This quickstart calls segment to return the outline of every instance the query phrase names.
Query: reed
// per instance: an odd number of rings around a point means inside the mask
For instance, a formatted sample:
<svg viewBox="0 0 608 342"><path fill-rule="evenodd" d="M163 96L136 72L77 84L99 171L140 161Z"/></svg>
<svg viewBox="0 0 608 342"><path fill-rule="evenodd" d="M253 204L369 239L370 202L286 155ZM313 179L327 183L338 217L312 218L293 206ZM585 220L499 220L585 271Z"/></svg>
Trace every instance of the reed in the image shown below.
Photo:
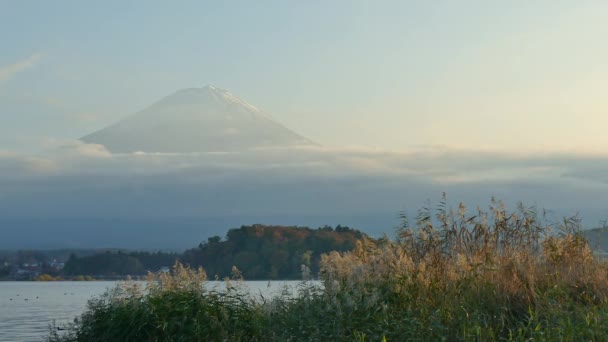
<svg viewBox="0 0 608 342"><path fill-rule="evenodd" d="M320 274L321 288L303 281L296 296L286 294L271 298L252 298L240 288L241 277L236 269L227 291L205 290L206 275L202 269L192 270L177 263L171 274L150 275L146 288L127 283L90 302L87 310L61 337L55 332L49 340L98 341L188 341L194 340L227 341L356 340L360 341L449 340L606 340L608 329L608 265L594 256L587 241L580 232L580 221L575 217L549 224L533 207L520 206L509 212L502 203L493 200L487 211L478 208L471 214L462 203L452 211L443 199L436 208L422 208L412 228L405 217L394 239L361 239L352 252L323 254Z"/></svg>

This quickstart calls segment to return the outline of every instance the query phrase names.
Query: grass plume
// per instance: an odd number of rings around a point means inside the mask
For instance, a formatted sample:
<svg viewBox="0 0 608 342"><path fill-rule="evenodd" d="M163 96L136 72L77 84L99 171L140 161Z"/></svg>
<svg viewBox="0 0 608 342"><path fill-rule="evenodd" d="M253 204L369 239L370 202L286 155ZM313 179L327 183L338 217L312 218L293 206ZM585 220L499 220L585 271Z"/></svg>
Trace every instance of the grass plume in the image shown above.
<svg viewBox="0 0 608 342"><path fill-rule="evenodd" d="M422 208L412 228L405 218L394 239L360 239L352 252L332 252L322 256L319 275L322 287L303 281L296 296L286 294L272 298L255 300L237 286L229 286L227 291L205 290L206 275L203 269L193 270L178 264L171 274L151 275L146 289L131 285L124 285L91 302L88 309L71 327L68 334L54 340L95 341L176 341L180 340L241 341L352 340L366 341L401 340L605 340L608 329L608 265L594 256L588 242L580 232L580 221L576 217L565 219L557 224L547 223L534 208L521 205L509 212L502 203L493 200L487 211L478 208L471 214L462 203L453 211L443 199L436 208ZM236 269L233 281L238 286L240 277Z"/></svg>

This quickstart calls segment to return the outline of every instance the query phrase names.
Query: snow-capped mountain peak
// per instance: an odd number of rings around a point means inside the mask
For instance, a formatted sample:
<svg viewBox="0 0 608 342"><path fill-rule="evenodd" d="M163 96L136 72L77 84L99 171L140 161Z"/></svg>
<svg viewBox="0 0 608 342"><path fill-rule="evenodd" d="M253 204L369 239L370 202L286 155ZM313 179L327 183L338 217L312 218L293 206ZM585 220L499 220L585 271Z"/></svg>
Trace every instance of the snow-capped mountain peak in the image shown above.
<svg viewBox="0 0 608 342"><path fill-rule="evenodd" d="M182 89L164 98L145 109L118 122L82 138L84 142L101 144L113 152L189 152L234 151L263 147L284 147L298 145L316 145L311 141L286 128L261 110L224 89L209 85L204 87Z"/></svg>

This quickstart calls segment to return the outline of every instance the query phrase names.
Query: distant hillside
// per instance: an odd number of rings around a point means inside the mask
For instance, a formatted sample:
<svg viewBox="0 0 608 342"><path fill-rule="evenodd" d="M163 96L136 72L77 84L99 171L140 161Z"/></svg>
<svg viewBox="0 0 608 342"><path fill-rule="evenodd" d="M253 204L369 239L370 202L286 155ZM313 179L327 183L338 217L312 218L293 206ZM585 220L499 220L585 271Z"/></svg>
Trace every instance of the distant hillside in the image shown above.
<svg viewBox="0 0 608 342"><path fill-rule="evenodd" d="M587 238L590 244L591 248L603 254L608 254L608 227L604 227L600 228L597 228L586 230L583 233Z"/></svg>
<svg viewBox="0 0 608 342"><path fill-rule="evenodd" d="M155 253L145 252L141 252L105 251L107 252L81 257L72 254L66 262L63 274L67 276L87 275L92 276L101 276L105 277L131 275L145 275L148 271L155 272L159 271L163 267L169 267L175 263L180 256L176 253L165 253L160 251Z"/></svg>
<svg viewBox="0 0 608 342"><path fill-rule="evenodd" d="M307 265L311 270L311 275L317 275L319 268L319 262L321 254L333 251L349 251L355 247L357 240L362 239L365 235L359 231L338 225L335 229L328 226L316 229L312 229L304 227L296 227L253 225L230 230L227 234L225 242L218 236L209 238L207 242L200 244L198 248L187 250L182 257L183 262L192 266L202 266L211 278L217 276L221 278L230 275L232 266L236 266L247 280L262 279L301 279L301 265Z"/></svg>

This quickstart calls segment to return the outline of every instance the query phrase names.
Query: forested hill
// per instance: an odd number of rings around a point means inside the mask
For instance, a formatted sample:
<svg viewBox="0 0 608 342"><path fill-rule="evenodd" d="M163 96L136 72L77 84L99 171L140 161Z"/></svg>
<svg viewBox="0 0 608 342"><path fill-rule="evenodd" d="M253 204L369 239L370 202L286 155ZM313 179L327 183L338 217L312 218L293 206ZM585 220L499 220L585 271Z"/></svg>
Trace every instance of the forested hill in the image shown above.
<svg viewBox="0 0 608 342"><path fill-rule="evenodd" d="M301 279L301 266L306 264L314 278L318 274L320 255L332 251L348 251L353 249L357 241L366 235L359 231L338 225L334 228L329 226L314 229L303 227L269 226L258 224L229 230L225 238L217 236L211 237L197 247L187 250L183 253L116 251L109 250L93 254L74 253L67 259L63 270L45 270L41 272L60 277L91 276L97 278L109 278L127 276L141 276L149 272L156 272L164 268L169 268L177 261L194 267L203 266L211 280L217 277L221 279L231 275L232 266L236 266L242 273L246 280L275 279Z"/></svg>
<svg viewBox="0 0 608 342"><path fill-rule="evenodd" d="M318 273L321 254L333 251L347 251L353 249L357 241L365 236L360 231L338 225L335 229L327 226L316 229L297 227L253 225L229 230L224 241L218 236L210 238L196 248L185 251L182 257L183 262L192 266L203 266L210 278L217 277L222 278L230 275L232 266L236 266L242 273L246 280L265 279L301 279L301 265L307 265L310 269L313 276Z"/></svg>

